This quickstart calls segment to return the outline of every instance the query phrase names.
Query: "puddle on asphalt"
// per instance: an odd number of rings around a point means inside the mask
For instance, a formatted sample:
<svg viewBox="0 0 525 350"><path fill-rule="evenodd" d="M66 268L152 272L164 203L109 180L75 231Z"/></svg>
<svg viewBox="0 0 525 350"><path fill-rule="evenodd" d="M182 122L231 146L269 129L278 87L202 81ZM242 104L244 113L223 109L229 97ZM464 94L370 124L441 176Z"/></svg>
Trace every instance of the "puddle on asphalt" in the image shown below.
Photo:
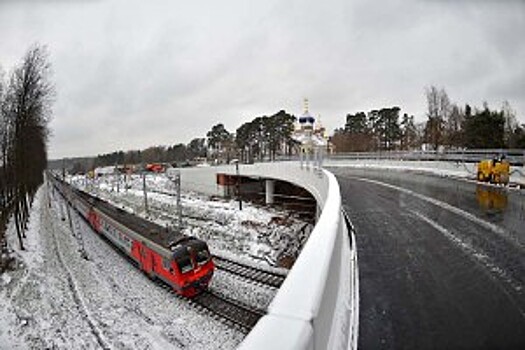
<svg viewBox="0 0 525 350"><path fill-rule="evenodd" d="M504 214L508 204L508 197L507 190L503 188L492 187L481 185L477 185L476 190L476 197L479 207L483 214L487 217L493 222L499 222L503 221Z"/></svg>

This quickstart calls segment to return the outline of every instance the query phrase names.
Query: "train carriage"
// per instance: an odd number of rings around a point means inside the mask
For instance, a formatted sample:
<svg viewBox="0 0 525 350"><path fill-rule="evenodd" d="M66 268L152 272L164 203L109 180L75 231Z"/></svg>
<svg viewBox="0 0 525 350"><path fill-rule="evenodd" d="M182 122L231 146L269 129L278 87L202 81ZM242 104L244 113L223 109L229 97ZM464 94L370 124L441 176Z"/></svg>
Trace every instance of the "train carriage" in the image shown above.
<svg viewBox="0 0 525 350"><path fill-rule="evenodd" d="M149 277L159 279L170 285L176 293L188 297L194 296L207 288L213 275L214 265L207 244L202 240L182 234L135 216L100 199L73 187L51 175L49 177L53 185L77 212L88 222L95 232L103 236L135 262Z"/></svg>

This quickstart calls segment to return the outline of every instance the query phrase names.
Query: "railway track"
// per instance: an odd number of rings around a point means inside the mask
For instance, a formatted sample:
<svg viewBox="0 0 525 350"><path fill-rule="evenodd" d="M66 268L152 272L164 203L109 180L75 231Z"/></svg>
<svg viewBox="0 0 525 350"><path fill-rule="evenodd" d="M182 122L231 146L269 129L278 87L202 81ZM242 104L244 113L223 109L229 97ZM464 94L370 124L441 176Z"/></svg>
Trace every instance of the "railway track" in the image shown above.
<svg viewBox="0 0 525 350"><path fill-rule="evenodd" d="M45 212L48 222L51 226L48 232L51 232L52 246L57 258L58 263L65 273L67 284L72 296L72 299L76 306L81 316L89 326L90 332L93 336L101 349L110 349L112 348L107 340L105 335L90 311L87 306L78 284L71 270L66 262L62 251L64 251L60 244L61 240L57 235L57 228L50 212L51 208L46 207ZM69 205L67 201L63 196L60 195L59 201L56 202L57 205ZM49 190L46 193L46 202L49 203ZM58 219L58 212L56 212L56 216Z"/></svg>
<svg viewBox="0 0 525 350"><path fill-rule="evenodd" d="M156 284L171 294L192 304L206 310L213 315L217 316L238 327L245 331L250 331L260 318L266 314L266 311L254 308L237 301L226 298L216 294L211 291L206 291L195 297L190 299L176 294L172 287L159 279L152 279ZM136 262L118 250L115 250L121 257L136 265ZM110 245L113 244L103 236L97 235L97 237ZM226 261L228 259L221 259Z"/></svg>
<svg viewBox="0 0 525 350"><path fill-rule="evenodd" d="M224 320L228 323L236 326L246 333L250 331L260 319L266 314L265 310L252 307L238 301L230 299L215 293L211 290L207 290L196 296L189 298L177 294L169 285L158 279L153 279L154 283L176 297L187 302L198 309L204 310L214 317Z"/></svg>
<svg viewBox="0 0 525 350"><path fill-rule="evenodd" d="M255 267L246 265L226 258L214 255L213 258L216 268L247 279L251 281L259 282L259 283L273 287L278 288L281 286L283 282L286 277L285 275L265 270Z"/></svg>
<svg viewBox="0 0 525 350"><path fill-rule="evenodd" d="M247 305L239 301L228 298L215 293L211 290L205 291L198 295L192 298L187 298L179 295L168 285L159 279L153 278L154 282L161 287L177 297L197 307L210 313L212 317L217 317L224 320L229 324L237 326L241 331L249 331L253 328L260 318L266 314L267 311ZM133 262L134 261L117 249L116 252L128 260ZM224 265L230 260L223 258L218 258ZM107 241L106 237L97 236ZM249 267L245 267L246 272L250 270ZM258 270L253 267L251 270ZM228 266L232 266L233 262ZM237 264L242 267L242 264ZM245 272L244 274L248 276Z"/></svg>
<svg viewBox="0 0 525 350"><path fill-rule="evenodd" d="M259 309L252 308L237 301L228 299L218 295L212 291L208 290L191 299L187 299L192 303L198 305L201 307L233 324L238 326L248 331L252 329L262 316L266 315L266 311Z"/></svg>
<svg viewBox="0 0 525 350"><path fill-rule="evenodd" d="M207 291L191 299L176 294L172 287L159 279L152 279L159 286L176 297L182 299L207 311L239 327L245 331L250 331L260 318L267 313L263 310L254 308L237 301L220 296L210 291ZM132 264L136 265L135 261L124 254L119 249L114 251ZM95 236L104 241L109 245L113 244L103 236L97 235ZM228 259L221 259L227 262ZM215 262L216 257L213 258Z"/></svg>

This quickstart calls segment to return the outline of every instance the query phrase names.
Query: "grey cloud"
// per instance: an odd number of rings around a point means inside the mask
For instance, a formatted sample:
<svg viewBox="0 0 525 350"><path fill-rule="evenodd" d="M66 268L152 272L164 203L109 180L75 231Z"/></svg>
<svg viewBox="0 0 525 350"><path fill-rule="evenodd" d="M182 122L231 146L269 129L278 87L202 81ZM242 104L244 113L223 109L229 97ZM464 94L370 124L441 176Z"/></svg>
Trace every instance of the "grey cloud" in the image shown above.
<svg viewBox="0 0 525 350"><path fill-rule="evenodd" d="M224 2L209 1L184 3L105 0L76 5L48 2L26 5L12 2L0 4L0 62L6 70L22 56L27 44L38 41L49 45L57 89L51 156L89 155L121 149L135 149L153 145L187 142L194 137L202 137L213 124L220 121L231 131L255 116L274 113L281 108L295 114L301 113L303 97L310 97L313 114L322 114L324 124L331 130L342 125L346 113L397 104L423 121L425 109L424 88L432 84L445 87L454 102L480 104L484 99L496 107L507 98L525 123L525 102L523 83L525 47L521 35L525 31L524 2L491 3L392 0L379 3L362 0L249 2L240 0Z"/></svg>

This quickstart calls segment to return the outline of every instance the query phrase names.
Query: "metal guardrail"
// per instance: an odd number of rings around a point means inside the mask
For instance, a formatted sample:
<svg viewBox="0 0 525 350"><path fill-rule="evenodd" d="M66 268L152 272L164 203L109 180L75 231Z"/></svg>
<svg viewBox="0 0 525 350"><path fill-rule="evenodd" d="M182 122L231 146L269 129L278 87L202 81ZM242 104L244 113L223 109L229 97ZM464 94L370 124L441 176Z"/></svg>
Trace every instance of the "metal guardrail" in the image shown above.
<svg viewBox="0 0 525 350"><path fill-rule="evenodd" d="M347 349L357 350L358 344L359 322L359 271L358 267L357 244L355 234L355 229L345 209L341 209L341 210L346 226L350 243L351 257L351 265L352 263L351 273L351 303L352 307L350 317L351 317L350 324L350 330Z"/></svg>
<svg viewBox="0 0 525 350"><path fill-rule="evenodd" d="M392 151L370 152L359 152L335 153L328 156L328 159L336 160L343 159L381 159L400 160L423 161L447 161L473 163L486 159L491 159L500 155L504 155L511 165L518 166L523 166L525 163L525 149L484 149L482 150L456 150L434 151Z"/></svg>

